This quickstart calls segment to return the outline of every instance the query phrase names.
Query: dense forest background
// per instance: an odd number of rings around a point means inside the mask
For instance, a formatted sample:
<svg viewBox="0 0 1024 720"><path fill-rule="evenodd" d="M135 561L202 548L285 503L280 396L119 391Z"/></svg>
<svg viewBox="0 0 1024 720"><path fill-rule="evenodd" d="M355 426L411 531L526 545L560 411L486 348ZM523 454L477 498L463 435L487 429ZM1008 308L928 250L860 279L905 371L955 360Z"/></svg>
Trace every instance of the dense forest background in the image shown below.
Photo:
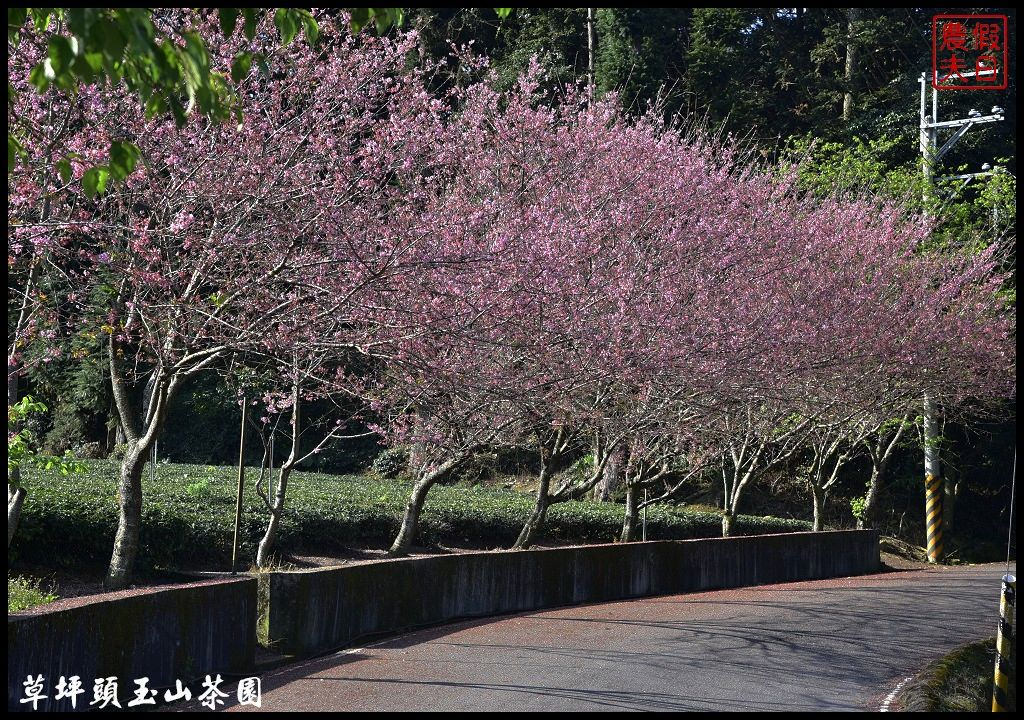
<svg viewBox="0 0 1024 720"><path fill-rule="evenodd" d="M406 10L404 24L422 35L421 62L446 57L454 44L489 57L499 85L512 85L534 58L546 69L550 91L591 78L596 94L617 93L623 106L640 113L653 105L668 121L720 131L746 146L756 162L781 167L799 161L800 181L809 192L873 192L904 198L912 210L927 209L939 215L937 242L984 245L1015 237L1016 11L976 7L963 12L1007 14L1009 18L1009 88L996 92L943 91L939 98L941 119L964 117L971 109L1005 108L1006 120L969 131L943 162L939 175L979 171L986 162L1006 170L966 186L949 185L929 200L921 189L918 125L920 76L931 69L932 16L949 8L592 8L518 8L503 21L489 8L418 8ZM76 353L73 345L62 358L32 366L23 390L45 403L51 411L32 420L46 452L102 457L116 450L118 435L103 353ZM1013 406L1000 415L945 427L944 468L961 486L956 526L964 548L996 547L1005 539L1016 428ZM160 461L224 464L237 460L239 412L234 395L215 373L197 378L175 401L157 450ZM902 449L888 492L886 529L922 541L923 502L920 439L912 435ZM747 511L804 518L811 509L790 467L757 489ZM310 469L353 473L367 467L380 449L369 441L335 448L316 457ZM868 467L855 461L830 499L830 515L836 524L851 525L850 499L862 494ZM514 471L513 467L477 468L462 479L478 482ZM716 503L716 483L695 487L690 502ZM439 86L462 81L456 68L435 78ZM258 463L263 448L252 442L249 454ZM51 342L82 343L81 336ZM28 351L46 355L44 346Z"/></svg>

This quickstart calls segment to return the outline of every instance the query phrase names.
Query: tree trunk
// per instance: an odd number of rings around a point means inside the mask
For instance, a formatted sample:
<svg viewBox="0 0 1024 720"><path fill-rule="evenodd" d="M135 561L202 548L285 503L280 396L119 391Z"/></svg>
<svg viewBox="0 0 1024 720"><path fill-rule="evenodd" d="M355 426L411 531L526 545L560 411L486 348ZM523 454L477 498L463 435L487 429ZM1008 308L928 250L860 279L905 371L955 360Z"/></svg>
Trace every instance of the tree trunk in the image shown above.
<svg viewBox="0 0 1024 720"><path fill-rule="evenodd" d="M20 468L15 468L9 472L8 495L8 547L10 547L20 516L21 509L27 492L20 484ZM16 364L9 361L8 368L8 409L18 402L18 392L19 370Z"/></svg>
<svg viewBox="0 0 1024 720"><path fill-rule="evenodd" d="M104 583L105 590L122 590L129 585L134 564L138 552L141 521L142 497L141 479L146 460L146 448L142 447L136 442L130 446L121 463L119 485L119 522L110 563Z"/></svg>
<svg viewBox="0 0 1024 720"><path fill-rule="evenodd" d="M407 472L410 477L417 477L419 470L424 463L425 447L422 441L418 439L422 432L423 423L418 411L414 417L413 423L416 440L409 445L408 452Z"/></svg>
<svg viewBox="0 0 1024 720"><path fill-rule="evenodd" d="M530 517L525 524L519 536L513 545L512 549L529 549L535 542L543 526L546 516L547 510L550 504L546 492L542 495L538 495L537 501L534 509Z"/></svg>
<svg viewBox="0 0 1024 720"><path fill-rule="evenodd" d="M731 511L726 511L722 517L722 537L729 537L732 535L735 519L735 517Z"/></svg>
<svg viewBox="0 0 1024 720"><path fill-rule="evenodd" d="M857 521L857 529L873 528L877 526L878 506L879 496L884 473L880 467L873 467L864 504L862 510L861 516Z"/></svg>
<svg viewBox="0 0 1024 720"><path fill-rule="evenodd" d="M10 548L20 517L22 506L27 493L23 487L8 485L9 492L8 499L8 547Z"/></svg>
<svg viewBox="0 0 1024 720"><path fill-rule="evenodd" d="M434 483L434 478L428 476L416 482L405 510L400 530L388 552L389 557L402 557L408 554L418 527L418 520L428 492Z"/></svg>
<svg viewBox="0 0 1024 720"><path fill-rule="evenodd" d="M813 511L813 521L812 530L815 532L821 532L823 525L824 503L824 491L815 485L812 485Z"/></svg>
<svg viewBox="0 0 1024 720"><path fill-rule="evenodd" d="M528 549L535 541L543 525L550 502L549 494L550 478L550 463L542 461L537 496L534 509L511 549Z"/></svg>
<svg viewBox="0 0 1024 720"><path fill-rule="evenodd" d="M8 377L7 386L9 414L11 407L19 401L19 383L21 371L21 364L17 357L17 349L22 330L26 327L30 314L28 308L29 299L34 293L34 289L42 265L33 251L29 274L25 285L20 309L12 330L9 324L8 347ZM10 546L20 518L20 514L27 491L21 485L20 468L15 468L9 472L8 495L8 546ZM44 222L49 216L50 206L49 193L45 192L42 215ZM43 187L49 188L49 172L44 172Z"/></svg>
<svg viewBox="0 0 1024 720"><path fill-rule="evenodd" d="M942 506L943 508L943 527L945 535L949 537L954 533L954 521L956 502L960 489L960 481L954 481L952 477L946 476L944 480L943 490L944 494Z"/></svg>
<svg viewBox="0 0 1024 720"><path fill-rule="evenodd" d="M595 90L594 59L594 8L587 8L587 30L588 62L587 81L588 102L593 105Z"/></svg>
<svg viewBox="0 0 1024 720"><path fill-rule="evenodd" d="M270 509L270 517L266 531L258 546L257 553L257 567L262 568L267 567L273 550L284 509L288 479L300 457L301 419L301 401L299 387L296 383L292 388L292 395L291 446L288 458L282 463L272 505ZM268 478L268 493L273 470L273 452L271 452L270 467L270 478ZM271 451L273 448L273 436L271 436Z"/></svg>
<svg viewBox="0 0 1024 720"><path fill-rule="evenodd" d="M257 567L264 568L269 566L272 552L274 548L283 513L288 479L292 468L291 466L282 466L280 470L273 503L267 528L258 546L256 561Z"/></svg>
<svg viewBox="0 0 1024 720"><path fill-rule="evenodd" d="M117 412L115 401L111 397L109 413L110 418L107 423L107 430L105 440L105 454L108 456L113 453L118 444L123 441L123 430Z"/></svg>
<svg viewBox="0 0 1024 720"><path fill-rule="evenodd" d="M632 542L639 516L638 505L638 490L635 485L629 484L626 488L626 500L623 527L621 532L620 541L624 543Z"/></svg>
<svg viewBox="0 0 1024 720"><path fill-rule="evenodd" d="M601 502L606 502L610 501L612 493L619 487L624 469L625 451L625 445L619 445L608 458L602 473L600 482L594 487L593 498Z"/></svg>
<svg viewBox="0 0 1024 720"><path fill-rule="evenodd" d="M149 413L140 418L134 415L127 383L118 356L115 336L110 337L110 366L112 390L118 410L118 415L128 437L127 451L121 463L119 483L119 521L110 562L103 586L109 590L121 590L130 584L135 560L138 552L143 494L141 480L149 452L165 420L167 403L174 394L179 378L158 377L152 386L155 396L150 401L156 403Z"/></svg>
<svg viewBox="0 0 1024 720"><path fill-rule="evenodd" d="M853 89L856 71L857 55L856 43L853 38L856 23L861 19L862 8L848 8L847 12L848 22L846 48L846 56L844 80L845 85L843 102L842 119L847 122L852 118L854 103L854 93Z"/></svg>
<svg viewBox="0 0 1024 720"><path fill-rule="evenodd" d="M400 557L407 554L412 544L418 529L418 520L427 495L432 486L446 477L472 459L482 446L478 445L464 452L459 456L450 459L434 469L429 471L421 469L417 474L419 478L415 483L408 503L405 510L400 530L388 552L389 557Z"/></svg>

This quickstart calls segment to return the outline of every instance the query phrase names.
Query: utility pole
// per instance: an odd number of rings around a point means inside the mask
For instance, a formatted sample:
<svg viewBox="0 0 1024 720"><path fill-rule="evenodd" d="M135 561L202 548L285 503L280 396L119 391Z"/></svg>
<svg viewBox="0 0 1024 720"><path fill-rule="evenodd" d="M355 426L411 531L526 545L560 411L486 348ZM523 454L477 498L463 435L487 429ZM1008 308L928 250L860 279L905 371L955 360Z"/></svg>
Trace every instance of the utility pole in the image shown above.
<svg viewBox="0 0 1024 720"><path fill-rule="evenodd" d="M920 148L925 185L922 198L926 208L932 191L936 165L972 127L1004 120L1003 109L997 106L993 107L989 116L972 109L966 118L940 121L938 115L938 91L932 85L931 114L927 114L928 73L922 73L920 77ZM925 469L927 554L929 563L938 563L943 553L943 505L951 512L956 492L955 486L943 481L940 456L938 410L933 399L924 393L924 451ZM961 190L975 178L992 175L996 170L985 169L981 172L964 174L940 179L958 179L962 181ZM960 73L963 78L994 74L994 70ZM953 134L939 147L939 131L954 130Z"/></svg>

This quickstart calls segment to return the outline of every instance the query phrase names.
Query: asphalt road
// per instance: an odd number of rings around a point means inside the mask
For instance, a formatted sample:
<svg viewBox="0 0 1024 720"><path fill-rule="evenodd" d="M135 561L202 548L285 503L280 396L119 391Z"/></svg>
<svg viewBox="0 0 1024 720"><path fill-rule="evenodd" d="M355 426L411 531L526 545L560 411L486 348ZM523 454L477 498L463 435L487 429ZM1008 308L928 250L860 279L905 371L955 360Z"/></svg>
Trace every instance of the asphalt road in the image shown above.
<svg viewBox="0 0 1024 720"><path fill-rule="evenodd" d="M451 624L410 633L360 648L288 666L263 675L262 710L527 711L678 710L876 710L901 680L958 645L995 634L1002 565L921 570L588 605Z"/></svg>

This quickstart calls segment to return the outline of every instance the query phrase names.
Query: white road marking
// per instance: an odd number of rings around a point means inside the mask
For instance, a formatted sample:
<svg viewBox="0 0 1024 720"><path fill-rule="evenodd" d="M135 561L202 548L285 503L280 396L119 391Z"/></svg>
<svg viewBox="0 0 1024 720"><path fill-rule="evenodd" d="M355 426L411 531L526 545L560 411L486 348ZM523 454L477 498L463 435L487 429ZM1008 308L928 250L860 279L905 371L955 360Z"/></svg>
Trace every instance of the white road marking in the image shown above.
<svg viewBox="0 0 1024 720"><path fill-rule="evenodd" d="M880 708L879 712L888 712L890 705L895 698L900 689L910 680L913 678L907 677L901 681L885 699Z"/></svg>

